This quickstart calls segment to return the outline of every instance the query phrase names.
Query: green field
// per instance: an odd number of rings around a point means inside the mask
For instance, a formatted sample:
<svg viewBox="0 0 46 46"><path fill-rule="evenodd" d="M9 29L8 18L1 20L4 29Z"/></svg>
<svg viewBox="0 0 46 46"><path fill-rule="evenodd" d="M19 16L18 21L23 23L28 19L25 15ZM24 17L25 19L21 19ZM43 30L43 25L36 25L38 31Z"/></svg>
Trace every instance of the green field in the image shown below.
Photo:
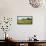
<svg viewBox="0 0 46 46"><path fill-rule="evenodd" d="M20 19L22 20L17 19L17 24L32 24L32 19Z"/></svg>

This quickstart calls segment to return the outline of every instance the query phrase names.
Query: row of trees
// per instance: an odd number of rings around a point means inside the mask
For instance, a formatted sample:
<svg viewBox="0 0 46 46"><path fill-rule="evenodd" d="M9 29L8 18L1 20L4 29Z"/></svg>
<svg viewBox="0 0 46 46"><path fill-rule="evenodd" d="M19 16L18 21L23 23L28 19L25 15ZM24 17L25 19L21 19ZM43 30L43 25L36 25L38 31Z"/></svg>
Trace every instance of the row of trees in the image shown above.
<svg viewBox="0 0 46 46"><path fill-rule="evenodd" d="M28 20L32 20L32 18L26 18ZM21 20L25 20L25 18L24 18Z"/></svg>

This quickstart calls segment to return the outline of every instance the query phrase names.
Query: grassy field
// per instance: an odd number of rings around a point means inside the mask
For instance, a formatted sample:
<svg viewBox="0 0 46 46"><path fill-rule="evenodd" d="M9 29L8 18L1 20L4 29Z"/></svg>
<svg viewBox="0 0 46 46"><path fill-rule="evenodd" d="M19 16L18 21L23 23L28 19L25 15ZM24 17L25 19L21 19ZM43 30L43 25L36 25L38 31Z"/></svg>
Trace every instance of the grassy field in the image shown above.
<svg viewBox="0 0 46 46"><path fill-rule="evenodd" d="M30 20L26 19L23 19L19 20L18 18L17 23L18 24L32 24L32 19L28 19Z"/></svg>

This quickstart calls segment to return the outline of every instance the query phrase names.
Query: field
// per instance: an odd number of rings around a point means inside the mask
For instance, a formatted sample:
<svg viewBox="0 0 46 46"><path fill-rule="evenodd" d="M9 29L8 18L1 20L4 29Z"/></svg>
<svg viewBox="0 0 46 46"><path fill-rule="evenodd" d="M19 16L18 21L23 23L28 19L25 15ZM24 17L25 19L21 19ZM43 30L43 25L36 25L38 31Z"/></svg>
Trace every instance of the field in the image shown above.
<svg viewBox="0 0 46 46"><path fill-rule="evenodd" d="M19 19L21 20L17 19L17 24L32 24L32 19Z"/></svg>

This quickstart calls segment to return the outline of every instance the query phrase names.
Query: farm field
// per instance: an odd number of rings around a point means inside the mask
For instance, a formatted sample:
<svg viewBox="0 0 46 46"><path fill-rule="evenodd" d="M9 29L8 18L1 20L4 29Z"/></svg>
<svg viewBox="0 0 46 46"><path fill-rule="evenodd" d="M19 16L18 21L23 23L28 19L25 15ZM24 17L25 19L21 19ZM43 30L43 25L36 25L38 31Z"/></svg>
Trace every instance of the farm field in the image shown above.
<svg viewBox="0 0 46 46"><path fill-rule="evenodd" d="M17 23L18 24L32 24L32 19L21 19L19 20L18 18Z"/></svg>

